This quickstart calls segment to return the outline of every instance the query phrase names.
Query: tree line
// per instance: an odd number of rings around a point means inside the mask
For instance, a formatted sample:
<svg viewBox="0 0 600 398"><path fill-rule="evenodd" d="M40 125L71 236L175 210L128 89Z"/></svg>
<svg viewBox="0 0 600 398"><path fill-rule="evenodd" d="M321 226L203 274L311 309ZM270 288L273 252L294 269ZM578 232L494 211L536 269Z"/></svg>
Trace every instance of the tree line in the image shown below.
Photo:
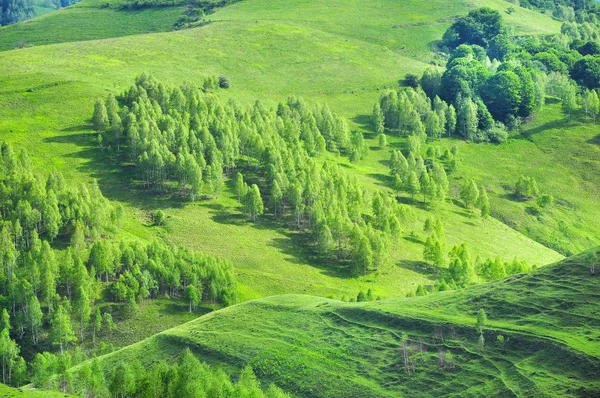
<svg viewBox="0 0 600 398"><path fill-rule="evenodd" d="M76 394L85 397L103 398L114 397L170 397L177 398L210 396L215 397L231 397L284 398L290 396L273 384L267 388L263 388L250 367L244 368L235 382L221 369L199 362L189 349L185 349L173 364L163 361L146 366L137 359L120 361L109 369L104 367L102 359L95 358L84 362L85 358L72 356L68 353L58 356L50 354L38 354L34 361L32 384L37 388L49 388L58 389L66 393Z"/></svg>

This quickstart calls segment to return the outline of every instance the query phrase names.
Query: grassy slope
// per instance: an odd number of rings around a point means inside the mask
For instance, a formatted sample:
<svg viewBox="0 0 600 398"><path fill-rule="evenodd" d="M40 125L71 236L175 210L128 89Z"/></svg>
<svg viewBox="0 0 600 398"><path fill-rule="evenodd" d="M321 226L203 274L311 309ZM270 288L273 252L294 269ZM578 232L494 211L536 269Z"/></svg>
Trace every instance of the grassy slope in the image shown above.
<svg viewBox="0 0 600 398"><path fill-rule="evenodd" d="M0 383L0 396L6 398L45 398L43 397L52 398L67 398L72 396L70 395L55 391L32 390L21 388L18 389L9 387Z"/></svg>
<svg viewBox="0 0 600 398"><path fill-rule="evenodd" d="M463 143L461 149L465 163L465 174L475 176L477 181L484 182L491 190L491 199L493 214L512 226L539 241L563 253L576 253L600 243L600 138L597 127L581 115L574 117L571 122L566 122L558 104L549 104L542 114L536 115L530 123L524 126L522 134L501 147L481 146ZM540 214L531 211L533 204L529 202L517 202L509 198L519 174L534 176L543 192L554 196L556 203L554 207Z"/></svg>
<svg viewBox="0 0 600 398"><path fill-rule="evenodd" d="M36 46L57 43L118 37L146 33L170 31L186 7L180 6L128 11L129 10L118 10L119 1L101 1L93 0L75 4L57 11L39 13L38 17L31 20L0 28L0 51L15 49L16 42L23 41L28 46ZM38 8L43 11L48 8ZM110 7L105 6L110 3Z"/></svg>
<svg viewBox="0 0 600 398"><path fill-rule="evenodd" d="M106 195L125 204L128 210L125 233L145 237L156 236L157 230L144 226L148 211L159 207L166 208L172 220L169 231L157 231L169 240L232 258L246 286L241 297L258 297L274 293L355 294L359 289L374 285L378 294L389 297L401 295L428 281L418 264L422 250L421 245L405 241L389 267L378 276L359 279L339 279L336 273L308 265L317 263L292 244L293 234L271 224L267 216L257 225L246 224L238 216L231 193L227 191L215 202L183 206L179 201L157 199L128 185L126 189L119 169L106 164L94 148L88 121L93 100L109 91L120 92L140 71L150 71L159 78L173 83L198 79L207 74L226 74L234 86L227 94L248 102L258 97L271 104L292 94L302 95L311 101L328 101L333 109L356 121L354 127L360 127L361 115L368 113L381 88L392 84L406 72L420 72L427 64L411 57L427 59L428 43L439 37L450 22L439 22L442 17L466 12L466 2L453 2L449 13L446 2L435 1L424 9L420 3L375 2L359 7L352 2L340 16L341 4L325 5L305 1L273 2L255 0L242 2L218 11L212 17L216 22L202 29L55 45L5 52L0 62L4 74L0 86L0 131L6 139L27 147L40 168L61 170L71 178L86 180L98 178ZM559 256L500 224L492 222L483 230L481 223L461 214L460 209L451 206L442 216L447 222L450 243L470 242L483 257L500 255L507 260L517 255L537 265L557 260ZM387 172L379 162L373 171L368 159L356 169L366 186L381 187L378 175ZM551 20L524 9L509 18L530 18L545 22L540 32L558 28ZM405 42L422 44L405 51L399 47ZM322 22L327 20L339 20L339 26ZM409 33L417 35L420 40L408 40ZM257 14L256 19L248 20L244 15ZM393 29L394 20L405 23ZM90 16L99 10L91 7ZM382 19L380 23L364 22Z"/></svg>
<svg viewBox="0 0 600 398"><path fill-rule="evenodd" d="M105 366L114 366L118 361L136 359L147 365L161 359L173 360L185 346L191 348L202 360L234 369L251 363L263 381L274 382L288 390L304 396L411 396L417 391L424 396L440 396L458 392L462 395L479 396L590 396L600 393L600 383L596 376L600 370L600 313L598 309L600 275L591 276L587 265L581 257L573 257L554 265L542 268L529 274L467 289L415 298L366 303L348 304L314 297L294 295L277 296L253 301L208 314L196 320L104 357ZM424 346L424 352L416 362L416 373L409 375L405 373L400 350L402 338ZM485 332L486 345L483 350L477 346L477 334L474 329L475 315L480 308L485 308L489 319ZM442 349L454 357L455 369L439 368L437 355ZM505 344L498 343L497 335L504 335Z"/></svg>

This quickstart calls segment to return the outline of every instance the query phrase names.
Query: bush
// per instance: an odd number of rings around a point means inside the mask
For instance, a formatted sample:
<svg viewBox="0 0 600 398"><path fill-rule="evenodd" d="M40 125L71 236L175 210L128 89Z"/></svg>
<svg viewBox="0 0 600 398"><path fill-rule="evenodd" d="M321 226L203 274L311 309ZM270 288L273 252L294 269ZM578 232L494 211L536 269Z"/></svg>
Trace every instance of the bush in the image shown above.
<svg viewBox="0 0 600 398"><path fill-rule="evenodd" d="M162 210L158 210L154 215L153 217L154 225L159 226L164 226L166 223L166 217L163 211Z"/></svg>
<svg viewBox="0 0 600 398"><path fill-rule="evenodd" d="M219 79L219 87L225 89L231 88L230 87L230 83L229 79L225 76L220 76Z"/></svg>
<svg viewBox="0 0 600 398"><path fill-rule="evenodd" d="M413 88L417 88L419 84L419 78L417 75L413 74L406 74L405 77L405 81L406 85Z"/></svg>
<svg viewBox="0 0 600 398"><path fill-rule="evenodd" d="M505 128L503 124L499 123L495 123L493 127L487 132L490 142L494 143L498 143L498 144L506 142L508 137L508 133Z"/></svg>

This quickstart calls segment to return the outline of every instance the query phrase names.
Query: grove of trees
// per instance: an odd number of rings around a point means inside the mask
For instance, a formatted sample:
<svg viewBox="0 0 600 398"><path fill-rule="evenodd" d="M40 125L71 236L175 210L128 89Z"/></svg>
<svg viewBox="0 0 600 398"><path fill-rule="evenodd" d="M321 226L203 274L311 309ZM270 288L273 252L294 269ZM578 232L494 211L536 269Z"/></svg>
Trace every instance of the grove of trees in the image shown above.
<svg viewBox="0 0 600 398"><path fill-rule="evenodd" d="M92 119L104 145L118 151L123 150L136 167L143 185L161 192L169 191L188 196L192 201L199 197L214 197L218 195L227 176L233 179L237 197L249 219L254 222L265 211L282 220L288 220L290 227L308 235L311 247L327 262L345 266L358 275L377 269L384 263L410 217L409 212L388 194L379 192L370 197L356 178L350 178L335 162L323 161L318 155L327 152L346 155L355 161L364 155L366 147L361 133L351 133L344 119L333 114L326 105L310 106L299 98L291 97L275 109L268 109L259 101L247 108L232 100L224 103L209 91L189 83L179 87L169 87L147 75L140 75L133 86L120 97L121 107L113 95L96 103ZM252 176L250 185L244 176L242 170Z"/></svg>
<svg viewBox="0 0 600 398"><path fill-rule="evenodd" d="M120 226L122 213L120 205L114 206L103 196L97 184L70 185L60 173L50 173L47 177L33 171L31 161L25 151L15 152L11 145L0 142L0 308L2 312L2 326L0 330L0 356L3 366L3 383L21 386L26 379L23 360L19 356L19 345L27 344L34 352L52 347L63 355L75 348L77 342L93 341L101 330L114 328L111 313L100 311L99 304L105 301L120 302L133 307L143 304L144 300L161 294L181 298L191 285L196 289L195 306L201 301L225 306L235 302L236 285L230 262L180 247L172 247L160 241L146 242L134 239L120 240L114 238Z"/></svg>

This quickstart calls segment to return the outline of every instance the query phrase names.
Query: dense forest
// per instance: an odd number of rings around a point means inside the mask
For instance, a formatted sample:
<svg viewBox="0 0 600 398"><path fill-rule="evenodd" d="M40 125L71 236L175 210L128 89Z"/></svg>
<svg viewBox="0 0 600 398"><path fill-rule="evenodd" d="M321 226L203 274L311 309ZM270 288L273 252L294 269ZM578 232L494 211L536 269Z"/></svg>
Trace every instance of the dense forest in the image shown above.
<svg viewBox="0 0 600 398"><path fill-rule="evenodd" d="M383 128L410 135L427 137L431 140L439 139L443 135L456 135L470 141L506 142L509 131L518 130L521 124L544 105L546 95L558 96L568 117L579 103L594 122L600 109L597 90L600 86L600 29L596 23L596 13L580 11L577 18L566 18L559 35L545 38L513 36L504 24L500 12L486 8L478 8L454 23L444 34L442 45L450 54L444 71L434 68L427 69L420 79L413 75L407 75L407 83L417 90L388 91L382 94L379 105L374 111L373 122L376 130L383 134Z"/></svg>
<svg viewBox="0 0 600 398"><path fill-rule="evenodd" d="M36 357L33 364L34 372L33 385L38 388L58 388L62 391L77 393L85 397L170 397L174 398L201 397L230 397L284 398L289 396L273 384L263 390L250 367L245 367L235 382L222 370L200 363L196 356L187 348L179 355L179 359L176 363L158 362L148 367L143 365L137 360L120 362L111 369L104 369L101 362L96 359L78 365L68 353L57 357L47 353Z"/></svg>

